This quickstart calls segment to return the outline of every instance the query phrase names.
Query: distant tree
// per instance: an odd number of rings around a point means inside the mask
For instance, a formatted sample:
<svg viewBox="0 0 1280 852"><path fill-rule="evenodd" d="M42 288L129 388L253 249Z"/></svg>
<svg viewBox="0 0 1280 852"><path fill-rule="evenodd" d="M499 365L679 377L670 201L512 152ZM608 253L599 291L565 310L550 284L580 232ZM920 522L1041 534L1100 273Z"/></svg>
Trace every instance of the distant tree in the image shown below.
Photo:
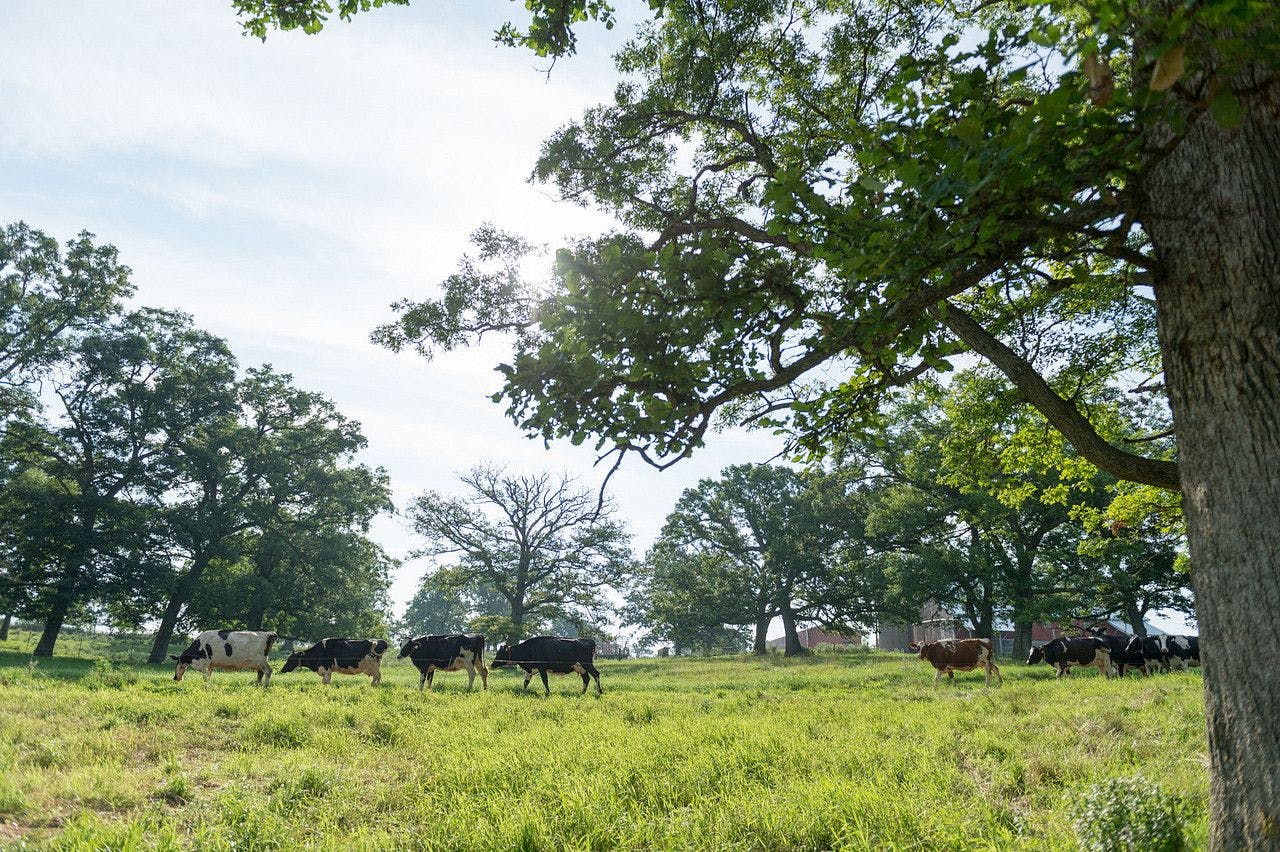
<svg viewBox="0 0 1280 852"><path fill-rule="evenodd" d="M276 373L268 366L251 369L243 379L224 389L231 402L227 411L183 439L173 442L169 459L177 479L162 514L168 540L181 562L164 589L167 596L153 640L150 661L163 662L175 625L207 568L216 561L233 566L261 540L264 532L283 517L292 517L291 528L307 526L307 535L321 535L330 529L367 528L370 513L390 507L381 473L358 471L352 479L343 472L366 443L357 423L342 416L324 396L295 388L289 375ZM258 622L259 604L266 606L274 594L264 585L261 596L252 601L239 620Z"/></svg>
<svg viewBox="0 0 1280 852"><path fill-rule="evenodd" d="M861 518L856 504L848 499L824 500L823 492L838 484L834 478L806 477L787 466L739 465L726 468L718 479L704 479L681 496L663 528L642 593L651 595L650 608L660 604L675 610L664 616L669 622L678 610L705 610L703 623L685 622L687 627L711 628L718 624L748 625L754 628L753 653L764 653L768 627L775 615L783 621L787 656L805 653L798 636L798 625L803 620L856 621L869 607L858 589L859 572L849 563L850 547L861 539Z"/></svg>
<svg viewBox="0 0 1280 852"><path fill-rule="evenodd" d="M63 623L74 608L105 596L109 598L155 582L156 560L133 558L150 549L159 503L173 484L172 471L164 464L168 448L226 405L218 391L235 367L223 341L194 328L186 315L143 308L76 339L50 384L58 405L48 425L28 418L10 425L5 438L21 473L41 487L23 494L40 496L19 511L30 524L53 525L54 554L42 566L46 573L33 606L46 621L34 655L50 656Z"/></svg>
<svg viewBox="0 0 1280 852"><path fill-rule="evenodd" d="M750 628L755 626L757 615L754 575L749 567L723 553L698 552L683 548L670 539L660 538L644 559L628 586L623 614L625 623L645 628L642 644L670 643L677 655L685 651L707 654L740 652L748 645Z"/></svg>
<svg viewBox="0 0 1280 852"><path fill-rule="evenodd" d="M506 602L504 634L510 638L523 637L532 621L597 615L607 608L604 589L618 587L633 566L625 530L610 517L610 509L568 476L507 474L501 469L481 466L459 477L469 493L464 497L447 497L431 490L415 499L408 511L414 530L428 541L420 555L447 557L452 567L437 574L440 582L458 590L476 589L490 591Z"/></svg>
<svg viewBox="0 0 1280 852"><path fill-rule="evenodd" d="M122 300L133 294L128 268L120 264L115 247L95 244L93 235L85 232L61 249L55 240L19 221L0 229L0 413L0 429L21 404L29 404L34 399L23 394L24 388L63 355L73 333L84 332L119 312Z"/></svg>
<svg viewBox="0 0 1280 852"><path fill-rule="evenodd" d="M400 631L407 635L455 633L471 630L485 634L508 635L512 630L505 617L499 614L509 609L508 602L490 588L474 584L461 588L457 588L458 575L447 567L441 571L429 571L424 575L399 624ZM526 621L526 628L533 627Z"/></svg>

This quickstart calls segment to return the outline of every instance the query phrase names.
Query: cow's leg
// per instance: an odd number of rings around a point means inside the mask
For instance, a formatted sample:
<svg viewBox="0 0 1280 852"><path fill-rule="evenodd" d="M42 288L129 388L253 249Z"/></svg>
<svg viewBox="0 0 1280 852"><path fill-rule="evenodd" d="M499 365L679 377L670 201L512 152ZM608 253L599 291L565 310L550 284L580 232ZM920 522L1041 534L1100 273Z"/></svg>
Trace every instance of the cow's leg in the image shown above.
<svg viewBox="0 0 1280 852"><path fill-rule="evenodd" d="M208 684L210 680L212 672L212 666L201 673L202 675L204 684Z"/></svg>
<svg viewBox="0 0 1280 852"><path fill-rule="evenodd" d="M549 697L550 694L549 685L547 674L547 669L543 668L538 670L544 686L545 694Z"/></svg>
<svg viewBox="0 0 1280 852"><path fill-rule="evenodd" d="M1058 667L1057 679L1062 679L1066 675L1068 670L1068 666L1064 664L1059 664Z"/></svg>
<svg viewBox="0 0 1280 852"><path fill-rule="evenodd" d="M935 674L935 686L941 681L945 669L936 669Z"/></svg>
<svg viewBox="0 0 1280 852"><path fill-rule="evenodd" d="M428 690L432 689L432 685L435 668L433 667L429 667L426 677L426 687Z"/></svg>
<svg viewBox="0 0 1280 852"><path fill-rule="evenodd" d="M478 662L478 668L482 682L483 689L487 691L487 680L488 670L481 658Z"/></svg>
<svg viewBox="0 0 1280 852"><path fill-rule="evenodd" d="M323 685L327 686L331 684L332 670L322 667L320 670Z"/></svg>
<svg viewBox="0 0 1280 852"><path fill-rule="evenodd" d="M529 669L526 673L523 684L522 691L527 691L528 686L531 679L533 675L533 671Z"/></svg>
<svg viewBox="0 0 1280 852"><path fill-rule="evenodd" d="M1002 676L998 667L989 657L985 663L986 681L989 685L993 676L997 679L997 683L1002 683Z"/></svg>
<svg viewBox="0 0 1280 852"><path fill-rule="evenodd" d="M370 685L376 686L380 685L381 679L380 661L373 661L371 665L372 667L372 684Z"/></svg>
<svg viewBox="0 0 1280 852"><path fill-rule="evenodd" d="M420 670L420 675L419 692L423 691L427 676L427 672Z"/></svg>
<svg viewBox="0 0 1280 852"><path fill-rule="evenodd" d="M476 675L476 670L474 664L469 660L466 665L468 676L468 686L467 688L468 692L472 691L473 686Z"/></svg>
<svg viewBox="0 0 1280 852"><path fill-rule="evenodd" d="M588 675L584 668L580 673L583 684L581 695L585 695L591 679L589 673Z"/></svg>
<svg viewBox="0 0 1280 852"><path fill-rule="evenodd" d="M596 687L597 694L602 696L602 688L600 682L600 673L591 663L586 666L587 673L594 678Z"/></svg>
<svg viewBox="0 0 1280 852"><path fill-rule="evenodd" d="M262 686L264 678L264 672L260 667L257 671L255 686Z"/></svg>

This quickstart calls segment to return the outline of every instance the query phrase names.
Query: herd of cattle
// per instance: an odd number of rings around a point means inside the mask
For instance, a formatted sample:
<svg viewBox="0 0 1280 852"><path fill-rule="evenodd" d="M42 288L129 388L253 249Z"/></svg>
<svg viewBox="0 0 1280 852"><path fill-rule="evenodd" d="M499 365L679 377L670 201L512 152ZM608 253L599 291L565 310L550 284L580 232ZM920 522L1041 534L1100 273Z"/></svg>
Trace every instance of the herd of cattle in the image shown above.
<svg viewBox="0 0 1280 852"><path fill-rule="evenodd" d="M1198 636L1123 637L1090 630L1091 636L1058 638L1032 648L1027 664L1047 663L1057 668L1060 679L1074 666L1095 667L1105 676L1123 676L1127 667L1149 674L1155 669L1183 669L1200 661ZM174 680L180 681L188 667L202 674L207 682L214 670L256 670L258 684L269 685L272 671L268 656L278 636L274 632L212 630L201 632L186 650L170 658L176 661ZM511 645L502 643L490 665L496 668L515 666L525 670L523 689L527 689L534 672L538 672L549 696L548 673L581 675L584 695L594 677L596 692L602 694L599 671L594 666L595 640L540 636ZM484 660L485 636L452 634L415 637L403 642L397 659L409 658L420 673L419 690L431 687L435 671L467 671L469 691L478 673L486 690L488 670ZM319 675L326 686L334 673L371 676L373 685L380 684L382 657L391 645L383 639L327 638L287 657L282 674L306 667ZM910 645L936 669L935 682L958 671L984 670L987 681L1002 680L990 639L951 639Z"/></svg>
<svg viewBox="0 0 1280 852"><path fill-rule="evenodd" d="M179 682L188 668L201 673L207 682L214 670L256 670L258 684L269 685L273 670L267 658L278 636L274 632L227 630L202 631L182 654L169 656L176 661L174 680ZM537 671L549 696L548 673L562 674L577 673L582 677L584 694L594 677L597 693L602 693L599 672L594 666L595 640L540 636L511 645L501 644L491 664L495 668L516 666L525 670L524 689ZM409 658L421 674L419 689L430 688L435 671L468 671L468 689L472 689L477 672L487 690L488 669L483 658L485 636L455 634L421 636L404 641L397 659ZM380 684L382 655L391 647L385 639L326 638L306 649L290 654L281 670L284 674L303 667L318 673L326 686L334 673L370 676L374 685Z"/></svg>
<svg viewBox="0 0 1280 852"><path fill-rule="evenodd" d="M1091 628L1085 628L1090 635L1079 637L1060 637L1032 648L1027 661L1028 666L1044 662L1057 668L1057 678L1063 678L1073 666L1096 667L1102 675L1123 677L1127 667L1148 675L1157 670L1185 669L1200 662L1199 637L1166 635L1142 637L1116 636ZM952 680L955 672L983 669L988 683L994 678L1003 680L995 663L993 645L990 639L949 639L925 643L911 643L910 647L936 668L935 683L945 674Z"/></svg>

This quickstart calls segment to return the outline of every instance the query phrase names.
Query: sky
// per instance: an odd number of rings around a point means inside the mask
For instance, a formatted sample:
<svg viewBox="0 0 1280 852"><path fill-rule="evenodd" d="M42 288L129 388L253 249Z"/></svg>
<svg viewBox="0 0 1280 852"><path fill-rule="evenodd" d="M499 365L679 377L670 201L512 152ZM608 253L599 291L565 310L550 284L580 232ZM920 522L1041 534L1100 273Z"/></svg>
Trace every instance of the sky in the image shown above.
<svg viewBox="0 0 1280 852"><path fill-rule="evenodd" d="M611 224L597 213L555 200L548 189L526 182L541 144L556 128L610 96L616 79L609 57L625 30L592 29L578 56L555 65L491 42L493 30L522 8L504 0L439 1L377 10L347 23L334 20L319 36L275 32L264 42L242 35L229 3L218 0L81 0L19 0L6 4L0 47L0 222L22 220L63 241L86 229L118 247L137 287L136 303L188 311L200 327L226 338L243 366L267 362L334 400L343 413L360 421L370 445L361 460L388 469L399 507L426 489L461 494L455 475L478 463L506 465L511 472L567 471L593 489L603 476L589 448L526 440L493 401L504 346L491 344L426 360L413 353L393 354L368 342L372 328L393 318L391 301L429 296L468 248L468 234L484 221L553 246L569 235L595 233ZM631 461L613 478L610 491L639 552L649 545L681 491L729 464L766 461L781 447L774 435L730 432L711 436L705 451L663 473ZM407 557L419 543L402 517L380 519L372 533L402 564L390 592L399 611L429 564Z"/></svg>
<svg viewBox="0 0 1280 852"><path fill-rule="evenodd" d="M467 249L469 233L485 221L553 247L568 236L600 232L611 223L595 212L556 200L547 188L527 183L541 143L559 126L610 97L616 77L609 57L629 27L585 32L578 55L555 64L491 43L492 32L523 6L500 0L438 0L376 10L346 23L334 20L319 36L274 32L265 43L244 35L225 0L10 0L0 41L0 222L24 221L64 241L85 229L117 247L133 272L137 304L188 311L199 326L226 339L244 367L269 362L361 422L369 445L361 460L388 469L399 507L427 489L460 494L456 475L478 463L505 465L511 472L566 471L594 488L602 477L590 448L526 440L488 397L501 386L493 369L505 352L500 342L442 355L430 362L412 353L393 354L368 342L370 330L394 317L393 300L429 297ZM662 474L632 460L613 478L610 492L639 553L650 544L681 491L730 464L767 461L782 447L772 434L729 431L711 435L701 452ZM400 610L429 564L409 556L419 543L400 515L379 520L372 534L403 563L390 590Z"/></svg>

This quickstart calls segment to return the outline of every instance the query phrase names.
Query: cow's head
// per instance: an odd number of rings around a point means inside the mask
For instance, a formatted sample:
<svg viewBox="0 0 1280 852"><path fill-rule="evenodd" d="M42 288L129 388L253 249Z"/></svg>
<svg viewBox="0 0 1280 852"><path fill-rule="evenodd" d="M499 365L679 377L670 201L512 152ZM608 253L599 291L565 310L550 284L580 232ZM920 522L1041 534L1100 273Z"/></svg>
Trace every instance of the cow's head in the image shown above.
<svg viewBox="0 0 1280 852"><path fill-rule="evenodd" d="M1044 654L1043 645L1032 646L1027 662L1028 665L1034 665L1044 661Z"/></svg>
<svg viewBox="0 0 1280 852"><path fill-rule="evenodd" d="M402 644L397 659L403 659L411 655L416 648L420 640L416 638L406 638Z"/></svg>
<svg viewBox="0 0 1280 852"><path fill-rule="evenodd" d="M379 658L386 652L390 645L387 639L377 639L375 640L371 640L371 655Z"/></svg>
<svg viewBox="0 0 1280 852"><path fill-rule="evenodd" d="M918 656L923 660L925 657L925 649L928 643L919 642L913 641L908 644L909 649L914 652L918 652Z"/></svg>
<svg viewBox="0 0 1280 852"><path fill-rule="evenodd" d="M299 651L291 654L287 657L286 661L281 669L281 673L288 673L297 669L302 662L303 652Z"/></svg>
<svg viewBox="0 0 1280 852"><path fill-rule="evenodd" d="M197 670L201 669L200 663L206 659L206 652L197 639L190 646L179 655L170 655L170 659L176 661L174 680L181 681L186 670L193 665Z"/></svg>
<svg viewBox="0 0 1280 852"><path fill-rule="evenodd" d="M490 665L495 668L500 668L512 665L511 649L508 643L502 643L497 650L493 661Z"/></svg>

